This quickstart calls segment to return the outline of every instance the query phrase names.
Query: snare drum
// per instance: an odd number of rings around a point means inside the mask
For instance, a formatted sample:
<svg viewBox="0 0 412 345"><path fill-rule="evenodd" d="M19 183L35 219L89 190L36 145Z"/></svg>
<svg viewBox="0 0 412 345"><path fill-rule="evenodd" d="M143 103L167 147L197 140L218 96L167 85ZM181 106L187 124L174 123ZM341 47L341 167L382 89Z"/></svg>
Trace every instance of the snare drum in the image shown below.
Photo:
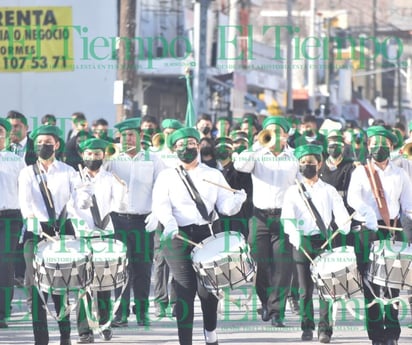
<svg viewBox="0 0 412 345"><path fill-rule="evenodd" d="M192 250L191 257L193 267L203 285L208 291L218 295L220 289L228 287L232 289L251 281L256 271L256 265L250 254L249 247L241 233L235 232L223 232L207 238L201 242L202 248L196 247Z"/></svg>
<svg viewBox="0 0 412 345"><path fill-rule="evenodd" d="M386 240L384 241L376 241L372 243L372 245L369 257L369 265L367 273L368 280L375 284L386 287L398 289L408 289L412 288L412 248L411 243L407 243L396 241Z"/></svg>
<svg viewBox="0 0 412 345"><path fill-rule="evenodd" d="M330 252L325 252L321 254L314 259L314 263L311 268L312 278L318 289L320 295L323 299L330 298L334 299L334 300L345 297L350 298L354 295L362 291L362 281L361 276L357 268L356 257L353 247L348 246L335 248Z"/></svg>
<svg viewBox="0 0 412 345"><path fill-rule="evenodd" d="M92 240L89 244L93 254L92 260L93 268L93 279L91 285L92 290L99 291L109 291L124 286L127 280L127 262L126 247L124 243L118 240L110 239L103 240Z"/></svg>
<svg viewBox="0 0 412 345"><path fill-rule="evenodd" d="M78 240L70 236L65 236L55 242L51 241L41 241L38 245L33 262L35 277L35 281L39 289L43 291L59 295L67 293L70 290L76 290L84 288L91 283L92 275L91 253L87 247Z"/></svg>

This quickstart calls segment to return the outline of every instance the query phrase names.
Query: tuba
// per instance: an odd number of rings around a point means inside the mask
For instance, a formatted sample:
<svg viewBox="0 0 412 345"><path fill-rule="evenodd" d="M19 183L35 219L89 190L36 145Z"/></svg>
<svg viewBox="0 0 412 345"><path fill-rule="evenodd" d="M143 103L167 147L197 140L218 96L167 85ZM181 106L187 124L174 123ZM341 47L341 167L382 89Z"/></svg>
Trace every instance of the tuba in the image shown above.
<svg viewBox="0 0 412 345"><path fill-rule="evenodd" d="M120 154L121 150L120 144L118 143L111 143L106 147L105 152L105 159L108 160L112 160L116 158Z"/></svg>

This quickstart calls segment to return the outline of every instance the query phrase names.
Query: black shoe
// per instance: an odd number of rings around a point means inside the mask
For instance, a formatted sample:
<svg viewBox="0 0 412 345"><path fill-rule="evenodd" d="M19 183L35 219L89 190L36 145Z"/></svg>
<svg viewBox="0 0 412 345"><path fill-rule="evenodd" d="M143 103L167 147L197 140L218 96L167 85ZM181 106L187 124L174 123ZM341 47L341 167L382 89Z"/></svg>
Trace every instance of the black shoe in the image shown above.
<svg viewBox="0 0 412 345"><path fill-rule="evenodd" d="M70 339L61 339L60 341L60 345L70 345L72 344Z"/></svg>
<svg viewBox="0 0 412 345"><path fill-rule="evenodd" d="M113 333L111 329L109 328L102 331L103 335L105 341L108 341L112 339Z"/></svg>
<svg viewBox="0 0 412 345"><path fill-rule="evenodd" d="M310 330L304 330L302 334L301 339L303 341L311 341L313 338L313 331L309 329Z"/></svg>
<svg viewBox="0 0 412 345"><path fill-rule="evenodd" d="M128 325L128 320L124 318L116 317L112 320L111 325L111 327L119 328L122 327L127 327Z"/></svg>
<svg viewBox="0 0 412 345"><path fill-rule="evenodd" d="M76 342L80 344L87 343L94 343L94 336L92 332L88 332L90 333L85 333L80 335L78 341Z"/></svg>
<svg viewBox="0 0 412 345"><path fill-rule="evenodd" d="M140 317L138 318L137 322L139 326L150 326L150 321L148 317L145 313L142 313Z"/></svg>
<svg viewBox="0 0 412 345"><path fill-rule="evenodd" d="M211 343L210 342L206 342L206 345L218 345L218 341Z"/></svg>
<svg viewBox="0 0 412 345"><path fill-rule="evenodd" d="M330 335L329 335L324 332L320 332L318 336L318 339L320 343L330 343L331 338Z"/></svg>
<svg viewBox="0 0 412 345"><path fill-rule="evenodd" d="M2 320L0 322L0 329L3 328L8 328L8 325L6 321Z"/></svg>
<svg viewBox="0 0 412 345"><path fill-rule="evenodd" d="M271 318L268 310L266 305L262 305L261 316L262 321L266 322L270 320Z"/></svg>
<svg viewBox="0 0 412 345"><path fill-rule="evenodd" d="M278 317L274 316L273 315L271 322L272 326L280 328L286 327L286 326L283 322L283 320Z"/></svg>
<svg viewBox="0 0 412 345"><path fill-rule="evenodd" d="M372 341L372 345L385 345L385 343L381 341Z"/></svg>
<svg viewBox="0 0 412 345"><path fill-rule="evenodd" d="M388 345L397 345L398 343L398 341L394 339L388 339L385 344Z"/></svg>

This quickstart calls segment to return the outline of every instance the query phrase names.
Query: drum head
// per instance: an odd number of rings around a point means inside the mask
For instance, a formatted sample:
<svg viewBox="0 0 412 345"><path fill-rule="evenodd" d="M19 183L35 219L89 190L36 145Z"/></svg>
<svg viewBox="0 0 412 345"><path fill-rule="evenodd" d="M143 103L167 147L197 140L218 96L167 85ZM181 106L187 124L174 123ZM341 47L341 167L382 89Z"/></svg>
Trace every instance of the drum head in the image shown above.
<svg viewBox="0 0 412 345"><path fill-rule="evenodd" d="M233 232L223 232L207 238L200 243L204 246L201 248L195 247L192 252L192 259L193 263L197 263L218 262L223 259L227 258L230 253L235 253L239 254L240 249L245 249L246 244L243 236L241 233Z"/></svg>
<svg viewBox="0 0 412 345"><path fill-rule="evenodd" d="M356 266L356 256L353 247L348 246L346 247L342 247L334 248L331 252L327 252L323 253L314 259L314 266L312 266L312 271L315 276L319 275L323 277L328 277L332 275L336 275L341 272L345 272L348 267Z"/></svg>
<svg viewBox="0 0 412 345"><path fill-rule="evenodd" d="M109 261L116 260L120 257L125 258L126 256L126 249L127 251L126 245L122 242L118 240L110 239L104 240L92 240L88 245L93 254L93 262L102 261Z"/></svg>

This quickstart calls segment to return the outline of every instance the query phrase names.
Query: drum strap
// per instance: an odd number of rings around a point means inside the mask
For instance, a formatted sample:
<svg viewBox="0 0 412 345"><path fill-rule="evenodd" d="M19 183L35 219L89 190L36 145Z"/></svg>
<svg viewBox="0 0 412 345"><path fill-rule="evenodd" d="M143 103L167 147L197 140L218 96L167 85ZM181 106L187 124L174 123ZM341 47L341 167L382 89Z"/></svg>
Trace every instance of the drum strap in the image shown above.
<svg viewBox="0 0 412 345"><path fill-rule="evenodd" d="M56 214L53 199L50 191L47 186L47 182L45 178L40 171L39 167L36 163L32 165L35 176L39 184L40 191L46 207L50 222L53 227L56 227Z"/></svg>
<svg viewBox="0 0 412 345"><path fill-rule="evenodd" d="M307 192L305 187L303 183L302 183L297 182L300 184L302 192L301 194L303 199L307 201L305 203L309 209L310 212L313 213L315 220L316 224L321 232L325 238L326 239L330 238L329 237L329 232L321 216L313 203L312 199L308 193Z"/></svg>
<svg viewBox="0 0 412 345"><path fill-rule="evenodd" d="M364 166L366 174L369 180L371 187L372 191L377 202L380 214L386 226L391 226L389 212L382 184L379 175L376 170L372 168L372 164L368 164L370 165Z"/></svg>
<svg viewBox="0 0 412 345"><path fill-rule="evenodd" d="M201 197L192 180L186 170L181 165L175 170L177 171L179 176L182 180L189 193L191 197L194 201L198 210L202 217L203 218L211 224L213 220L213 211L209 214L205 205Z"/></svg>

